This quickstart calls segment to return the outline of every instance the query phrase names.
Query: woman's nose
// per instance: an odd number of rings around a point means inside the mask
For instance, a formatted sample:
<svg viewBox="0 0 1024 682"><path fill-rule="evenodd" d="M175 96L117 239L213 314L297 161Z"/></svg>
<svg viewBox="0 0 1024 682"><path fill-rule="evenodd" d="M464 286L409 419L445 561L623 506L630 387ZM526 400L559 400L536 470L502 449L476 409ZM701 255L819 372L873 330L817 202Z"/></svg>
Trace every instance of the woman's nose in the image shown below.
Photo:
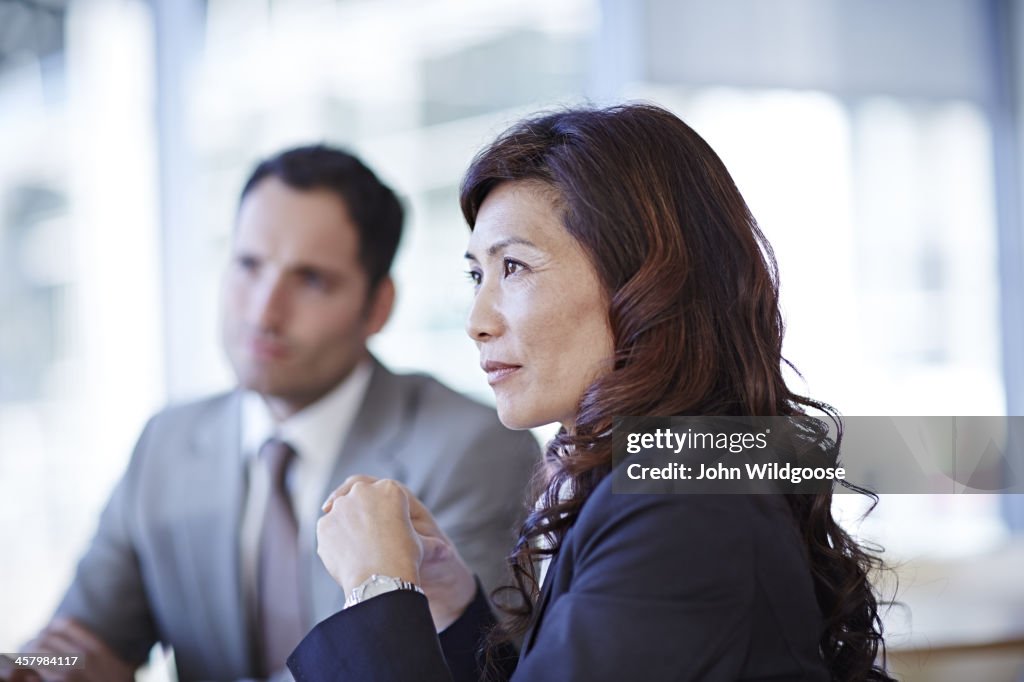
<svg viewBox="0 0 1024 682"><path fill-rule="evenodd" d="M496 301L497 295L493 288L486 285L481 285L474 298L466 323L466 331L472 340L479 342L483 342L502 333L505 325L503 317L498 310Z"/></svg>

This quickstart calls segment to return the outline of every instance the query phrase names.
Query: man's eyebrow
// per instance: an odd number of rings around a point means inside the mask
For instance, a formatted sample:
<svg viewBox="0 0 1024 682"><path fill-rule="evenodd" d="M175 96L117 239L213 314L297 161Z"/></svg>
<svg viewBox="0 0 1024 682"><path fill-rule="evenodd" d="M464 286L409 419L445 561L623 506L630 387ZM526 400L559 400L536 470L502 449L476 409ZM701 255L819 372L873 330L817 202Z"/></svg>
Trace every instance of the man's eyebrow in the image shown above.
<svg viewBox="0 0 1024 682"><path fill-rule="evenodd" d="M509 245L518 244L534 248L538 248L534 243L524 238L518 237L509 237L496 242L489 247L486 252L487 256L492 257L502 249ZM474 255L467 251L464 257L470 260L478 260Z"/></svg>
<svg viewBox="0 0 1024 682"><path fill-rule="evenodd" d="M337 267L332 264L323 264L307 261L300 261L288 264L286 270L294 272L315 272L321 274L332 276L337 276L341 274Z"/></svg>

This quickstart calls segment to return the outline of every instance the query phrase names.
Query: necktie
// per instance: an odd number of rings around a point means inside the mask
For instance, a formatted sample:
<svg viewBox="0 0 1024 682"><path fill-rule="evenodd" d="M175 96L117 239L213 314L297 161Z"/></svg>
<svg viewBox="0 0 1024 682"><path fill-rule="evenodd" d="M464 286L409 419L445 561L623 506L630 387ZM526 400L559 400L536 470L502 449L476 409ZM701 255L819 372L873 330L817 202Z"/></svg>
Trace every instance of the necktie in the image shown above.
<svg viewBox="0 0 1024 682"><path fill-rule="evenodd" d="M286 443L271 438L260 449L259 456L268 473L269 491L260 540L258 580L258 626L262 641L261 656L264 674L270 675L284 669L287 657L301 640L305 633L301 604L298 565L298 526L285 483L288 468L297 453Z"/></svg>

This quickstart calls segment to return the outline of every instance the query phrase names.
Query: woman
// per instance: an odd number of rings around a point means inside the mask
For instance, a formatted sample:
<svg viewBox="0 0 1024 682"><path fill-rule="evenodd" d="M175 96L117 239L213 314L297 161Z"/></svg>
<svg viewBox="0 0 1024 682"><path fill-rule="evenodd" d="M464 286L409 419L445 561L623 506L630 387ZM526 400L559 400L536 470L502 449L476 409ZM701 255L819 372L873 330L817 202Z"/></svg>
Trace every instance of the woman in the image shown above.
<svg viewBox="0 0 1024 682"><path fill-rule="evenodd" d="M597 110L573 110L521 121L476 157L462 185L461 208L472 230L467 257L476 294L468 325L505 426L522 429L556 421L563 427L548 447L536 505L522 527L510 560L521 602L505 630L489 633L490 676L518 680L889 680L873 661L882 642L876 602L866 575L874 562L831 517L831 495L611 495L611 428L614 415L794 415L828 407L790 392L782 378L782 328L773 255L721 161L700 137L675 116L654 106L631 105ZM397 483L356 477L331 494L318 529L319 553L330 573L358 602L317 626L289 660L297 679L449 680L477 678L475 651L494 621L473 577L428 512ZM516 636L525 636L518 661L502 655Z"/></svg>

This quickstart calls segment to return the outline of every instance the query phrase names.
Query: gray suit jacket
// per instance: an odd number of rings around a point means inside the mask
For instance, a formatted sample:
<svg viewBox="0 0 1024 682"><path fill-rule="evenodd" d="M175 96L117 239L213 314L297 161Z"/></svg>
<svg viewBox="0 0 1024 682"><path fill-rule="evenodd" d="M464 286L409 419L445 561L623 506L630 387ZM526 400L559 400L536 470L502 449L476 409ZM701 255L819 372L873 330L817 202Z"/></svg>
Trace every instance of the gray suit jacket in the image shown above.
<svg viewBox="0 0 1024 682"><path fill-rule="evenodd" d="M236 392L165 410L151 419L140 437L127 470L103 512L95 538L79 564L75 577L57 612L81 620L126 660L141 662L157 640L174 647L180 680L236 680L254 676L256 652L249 636L240 576L239 532L246 492L245 464L240 453L240 394ZM538 445L529 433L505 430L493 410L465 398L424 375L395 375L376 363L367 393L343 447L324 496L352 473L402 480L426 504L488 588L505 581L504 557L511 546L513 526L520 516L528 480L538 456ZM344 596L315 555L315 538L307 538L302 558L312 600L310 628L342 607Z"/></svg>

